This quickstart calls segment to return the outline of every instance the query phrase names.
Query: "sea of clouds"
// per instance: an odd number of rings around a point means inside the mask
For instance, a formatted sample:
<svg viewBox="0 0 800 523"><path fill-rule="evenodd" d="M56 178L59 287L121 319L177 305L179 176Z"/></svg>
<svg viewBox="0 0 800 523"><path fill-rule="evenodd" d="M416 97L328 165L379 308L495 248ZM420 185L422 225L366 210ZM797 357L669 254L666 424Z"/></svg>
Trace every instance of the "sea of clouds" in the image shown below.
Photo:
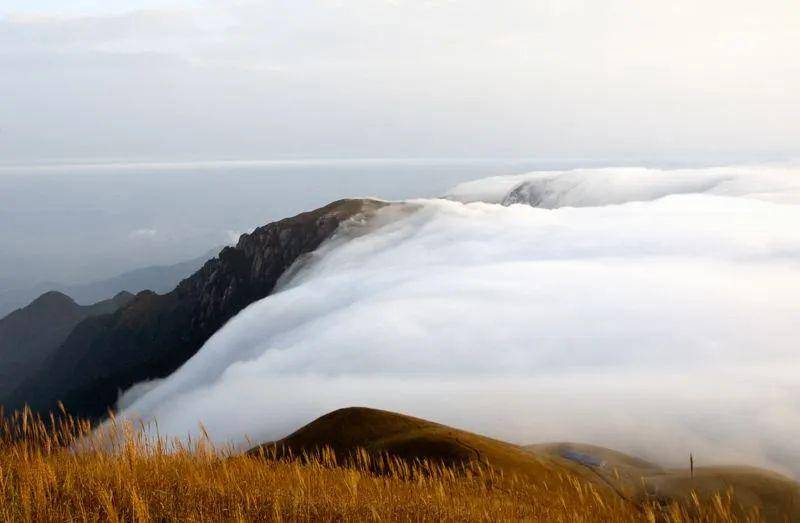
<svg viewBox="0 0 800 523"><path fill-rule="evenodd" d="M244 310L213 336L192 359L166 380L138 385L121 398L124 416L158 420L160 434L181 437L198 433L201 421L214 440L238 443L279 438L327 411L354 404L403 412L515 442L578 441L607 446L672 465L682 465L691 450L699 463L745 463L769 467L800 478L800 357L800 170L773 168L732 168L674 171L611 169L537 173L480 180L455 187L446 198L400 202L383 208L364 225L346 226L282 282L278 291Z"/></svg>

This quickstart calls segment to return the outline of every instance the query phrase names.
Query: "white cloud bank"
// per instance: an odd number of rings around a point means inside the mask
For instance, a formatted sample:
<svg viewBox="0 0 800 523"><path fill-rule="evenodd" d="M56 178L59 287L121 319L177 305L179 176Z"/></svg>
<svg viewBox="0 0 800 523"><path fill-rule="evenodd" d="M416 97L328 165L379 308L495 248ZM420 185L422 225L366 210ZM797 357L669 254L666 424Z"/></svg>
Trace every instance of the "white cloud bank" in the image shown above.
<svg viewBox="0 0 800 523"><path fill-rule="evenodd" d="M466 203L478 201L508 205L522 203L549 209L567 206L586 207L652 200L669 195L698 193L751 198L780 203L800 203L800 168L773 166L769 167L725 167L663 170L631 167L625 168L579 169L564 171L545 171L514 175L489 177L459 184L448 192L447 198Z"/></svg>
<svg viewBox="0 0 800 523"><path fill-rule="evenodd" d="M245 434L254 440L276 439L329 410L354 404L400 411L521 443L561 440L586 441L679 465L692 450L700 463L743 462L779 469L800 478L800 454L795 439L800 430L800 366L797 356L800 327L800 207L791 195L799 173L788 170L684 173L604 170L529 176L525 179L547 179L550 188L560 188L559 175L584 187L580 202L574 189L566 189L561 202L582 206L552 209L423 199L381 210L367 235L346 230L327 243L279 292L247 308L210 339L197 355L170 377L124 397L125 415L158 419L161 434L180 436L196 431L201 420L215 440L243 442ZM744 191L755 176L764 176L764 187ZM659 191L638 184L648 175ZM487 199L503 199L497 190Z"/></svg>

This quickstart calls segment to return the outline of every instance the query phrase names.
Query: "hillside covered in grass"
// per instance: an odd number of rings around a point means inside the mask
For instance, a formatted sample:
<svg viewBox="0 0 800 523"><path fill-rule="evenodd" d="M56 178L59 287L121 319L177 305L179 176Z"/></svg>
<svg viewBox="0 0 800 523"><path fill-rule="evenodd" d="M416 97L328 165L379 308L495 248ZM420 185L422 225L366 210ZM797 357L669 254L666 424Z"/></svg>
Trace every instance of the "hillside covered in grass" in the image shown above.
<svg viewBox="0 0 800 523"><path fill-rule="evenodd" d="M209 521L302 520L306 521L379 520L495 521L500 520L579 521L729 521L792 520L798 518L798 485L777 475L757 474L772 481L767 487L742 490L735 471L711 482L704 476L697 485L672 486L658 495L625 490L641 461L605 449L593 466L574 459L595 452L584 447L565 453L560 446L525 448L403 415L353 407L328 414L279 441L255 447L244 454L231 448L214 448L205 438L188 443L151 439L131 424L109 424L105 429L92 431L90 425L65 417L49 420L18 414L4 422L0 450L0 516L3 521Z"/></svg>

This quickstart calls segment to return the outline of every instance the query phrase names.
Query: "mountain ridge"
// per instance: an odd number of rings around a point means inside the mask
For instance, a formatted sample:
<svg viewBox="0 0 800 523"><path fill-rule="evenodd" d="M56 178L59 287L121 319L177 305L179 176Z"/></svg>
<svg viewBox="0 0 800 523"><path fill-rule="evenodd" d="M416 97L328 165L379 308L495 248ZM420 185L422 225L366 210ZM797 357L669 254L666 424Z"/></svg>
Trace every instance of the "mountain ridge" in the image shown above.
<svg viewBox="0 0 800 523"><path fill-rule="evenodd" d="M29 405L33 411L45 412L55 409L59 400L72 415L97 419L115 405L120 392L139 382L167 376L192 356L212 334L244 307L270 294L282 274L300 257L313 251L334 233L343 221L386 205L381 201L366 199L347 199L337 201L321 208L268 224L242 236L237 245L223 248L217 257L206 262L197 272L180 282L173 291L162 295L149 291L140 292L127 306L111 314L88 319L79 323L37 376L30 378L3 402L7 410Z"/></svg>
<svg viewBox="0 0 800 523"><path fill-rule="evenodd" d="M44 282L28 287L14 287L0 291L0 315L7 315L33 301L38 297L51 291L59 292L69 296L80 305L96 303L123 291L133 294L146 290L162 293L172 290L181 280L195 272L210 258L215 256L219 249L213 249L200 256L184 261L167 265L151 265L124 272L112 277L78 284L66 284L55 282Z"/></svg>

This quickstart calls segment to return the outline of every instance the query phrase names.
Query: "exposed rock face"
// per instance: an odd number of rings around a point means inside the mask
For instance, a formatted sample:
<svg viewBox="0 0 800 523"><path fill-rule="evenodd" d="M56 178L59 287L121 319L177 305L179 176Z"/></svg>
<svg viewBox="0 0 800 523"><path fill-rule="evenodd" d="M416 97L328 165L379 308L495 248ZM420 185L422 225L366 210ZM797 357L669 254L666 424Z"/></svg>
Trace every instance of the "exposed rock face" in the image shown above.
<svg viewBox="0 0 800 523"><path fill-rule="evenodd" d="M6 408L18 408L27 402L33 410L44 412L54 409L58 400L62 401L69 412L75 415L97 418L104 415L115 403L120 392L139 382L167 376L196 353L206 340L227 321L249 304L270 294L281 275L301 256L313 251L336 231L340 223L354 216L384 206L382 202L358 199L337 201L319 209L269 224L241 237L236 247L226 247L213 259L167 294L160 295L147 291L142 292L127 306L113 314L89 319L78 324L40 373L17 390L6 403Z"/></svg>
<svg viewBox="0 0 800 523"><path fill-rule="evenodd" d="M88 317L111 313L130 302L135 297L131 294L124 292L117 294L114 298L86 306L79 305L70 297L59 292L51 291L42 295L25 307L18 309L0 320L0 395L7 394L27 378L33 375L46 360L51 357L78 323Z"/></svg>
<svg viewBox="0 0 800 523"><path fill-rule="evenodd" d="M551 180L537 180L524 182L515 187L500 203L505 206L509 206L515 204L522 204L540 208L553 209L560 206L560 199L564 190L563 188L559 189Z"/></svg>

